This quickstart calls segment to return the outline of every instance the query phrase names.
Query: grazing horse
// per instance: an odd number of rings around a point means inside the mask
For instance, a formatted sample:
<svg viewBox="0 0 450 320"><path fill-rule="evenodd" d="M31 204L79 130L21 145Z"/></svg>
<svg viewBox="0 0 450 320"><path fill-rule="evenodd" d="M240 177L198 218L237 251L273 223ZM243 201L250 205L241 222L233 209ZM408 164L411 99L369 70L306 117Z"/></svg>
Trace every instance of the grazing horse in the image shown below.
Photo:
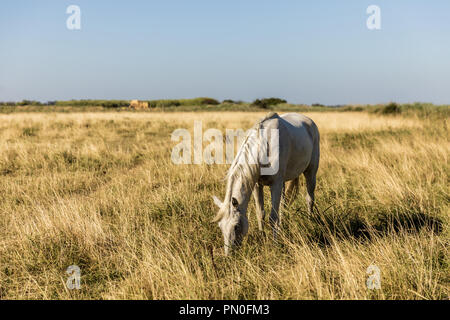
<svg viewBox="0 0 450 320"><path fill-rule="evenodd" d="M269 219L275 237L280 224L279 209L285 186L285 182L289 182L286 192L292 196L298 189L299 176L303 174L306 179L307 194L306 198L309 212L312 212L314 204L314 194L316 183L316 175L319 165L320 152L319 145L320 138L318 128L311 119L303 115L295 113L288 113L280 116L276 113L270 113L253 127L247 135L237 154L228 172L225 199L221 202L216 196L212 196L219 210L213 221L218 223L224 237L225 249L225 254L228 255L231 249L240 245L248 230L247 209L252 192L254 196L259 229L263 231L263 223L265 216L263 186L270 186L272 206ZM275 166L275 170L267 170L267 163L262 164L261 159L265 156L271 168Z"/></svg>

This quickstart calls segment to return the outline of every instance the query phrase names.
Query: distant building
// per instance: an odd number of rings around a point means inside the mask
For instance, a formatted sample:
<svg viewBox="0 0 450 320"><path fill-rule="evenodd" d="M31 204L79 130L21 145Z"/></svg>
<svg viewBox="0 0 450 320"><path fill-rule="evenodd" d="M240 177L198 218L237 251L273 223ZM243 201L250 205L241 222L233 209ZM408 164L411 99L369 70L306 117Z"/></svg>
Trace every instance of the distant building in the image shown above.
<svg viewBox="0 0 450 320"><path fill-rule="evenodd" d="M142 110L150 108L148 102L145 102L137 100L132 100L130 103L130 104L129 108L137 110Z"/></svg>

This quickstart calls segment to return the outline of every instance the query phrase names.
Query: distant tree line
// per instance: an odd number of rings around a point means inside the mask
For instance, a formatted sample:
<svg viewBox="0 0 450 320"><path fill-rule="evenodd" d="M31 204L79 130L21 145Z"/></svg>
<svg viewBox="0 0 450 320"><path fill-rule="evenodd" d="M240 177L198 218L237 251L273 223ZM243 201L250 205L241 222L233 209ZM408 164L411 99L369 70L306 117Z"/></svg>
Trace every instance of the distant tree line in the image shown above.
<svg viewBox="0 0 450 320"><path fill-rule="evenodd" d="M0 102L0 106L49 106L47 105L56 106L60 106L83 107L87 106L111 108L117 108L128 107L130 104L130 100L101 100L84 99L80 100L53 101L43 102L33 100L23 100L19 102ZM215 99L206 97L199 97L201 98L187 99L181 99L141 100L149 103L149 107L153 108L162 107L191 106L214 105L220 105L219 101Z"/></svg>
<svg viewBox="0 0 450 320"><path fill-rule="evenodd" d="M148 103L150 108L156 108L160 109L169 108L175 108L180 106L187 107L182 110L197 110L201 110L203 106L218 106L219 109L228 110L272 109L301 112L313 110L316 111L328 111L332 110L348 112L360 112L364 111L386 115L411 114L419 114L426 117L443 114L448 115L449 105L438 106L428 103L399 104L392 102L384 104L366 105L325 105L318 103L314 103L311 105L289 104L286 100L278 98L269 98L257 99L250 103L230 99L226 99L220 102L216 99L205 97L190 99L172 99L150 100L140 100ZM130 100L82 100L52 101L43 102L25 99L19 102L10 101L8 102L0 102L0 107L43 106L80 107L102 107L106 109L115 109L128 108L130 104Z"/></svg>
<svg viewBox="0 0 450 320"><path fill-rule="evenodd" d="M75 107L80 106L93 106L109 108L117 108L128 107L130 104L130 100L104 100L83 99L79 100L51 101L43 102L32 100L23 100L19 102L0 102L0 106L70 106ZM170 99L148 100L141 100L149 103L149 108L162 108L166 107L189 106L220 105L221 103L216 99L205 97L198 97L200 98L186 99ZM256 99L250 105L262 108L266 108L280 104L284 104L288 102L285 99L273 98ZM224 99L222 104L244 104L245 102L241 101L237 101L229 99Z"/></svg>
<svg viewBox="0 0 450 320"><path fill-rule="evenodd" d="M32 100L23 100L19 102L0 102L0 106L73 106L71 107L84 106L102 107L109 108L117 108L128 107L130 104L130 100L104 100L83 99L79 100L51 101L43 102ZM159 108L183 106L194 106L217 105L221 104L218 100L206 97L198 97L200 98L186 99L170 99L148 100L141 100L149 103L149 108ZM250 105L264 109L269 107L287 103L285 99L273 98L255 99ZM236 104L238 105L246 103L239 100L237 101L230 99L224 99L222 104Z"/></svg>

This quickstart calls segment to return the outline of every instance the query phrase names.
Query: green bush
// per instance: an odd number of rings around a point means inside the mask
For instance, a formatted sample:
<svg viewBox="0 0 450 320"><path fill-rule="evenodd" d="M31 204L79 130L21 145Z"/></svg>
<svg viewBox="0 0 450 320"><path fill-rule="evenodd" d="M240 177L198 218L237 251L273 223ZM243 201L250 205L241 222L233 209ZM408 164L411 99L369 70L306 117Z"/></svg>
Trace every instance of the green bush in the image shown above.
<svg viewBox="0 0 450 320"><path fill-rule="evenodd" d="M57 106L83 107L105 107L110 108L115 106L113 105L117 105L120 107L125 107L129 106L130 102L129 100L99 100L81 99L83 100L79 100L57 101L52 101L53 104Z"/></svg>
<svg viewBox="0 0 450 320"><path fill-rule="evenodd" d="M224 99L226 100L223 100L222 104L229 104L240 105L244 104L244 102L240 100Z"/></svg>
<svg viewBox="0 0 450 320"><path fill-rule="evenodd" d="M165 108L183 106L199 106L214 105L218 105L221 103L220 102L214 99L206 97L199 97L201 98L187 99L183 99L175 100L177 99L156 100L152 100L148 101L150 109L151 108Z"/></svg>
<svg viewBox="0 0 450 320"><path fill-rule="evenodd" d="M115 108L115 109L123 107L127 107L129 106L129 102L124 101L120 101L110 100L112 101L107 101L102 103L101 106L105 108Z"/></svg>
<svg viewBox="0 0 450 320"><path fill-rule="evenodd" d="M400 114L401 112L401 108L395 103L390 103L384 107L381 111L382 114Z"/></svg>
<svg viewBox="0 0 450 320"><path fill-rule="evenodd" d="M15 106L16 104L16 102L0 102L0 106Z"/></svg>
<svg viewBox="0 0 450 320"><path fill-rule="evenodd" d="M147 101L149 105L149 108L159 108L176 107L181 105L180 101L178 100L150 100L152 101Z"/></svg>
<svg viewBox="0 0 450 320"><path fill-rule="evenodd" d="M22 100L22 101L15 104L18 106L41 106L42 104L41 102L33 100Z"/></svg>
<svg viewBox="0 0 450 320"><path fill-rule="evenodd" d="M226 99L221 103L226 104L235 104L237 103L233 100L229 99Z"/></svg>
<svg viewBox="0 0 450 320"><path fill-rule="evenodd" d="M253 101L252 105L260 108L265 109L269 108L270 106L274 106L287 103L287 101L283 99L275 98L271 97L273 98L257 99L254 101Z"/></svg>
<svg viewBox="0 0 450 320"><path fill-rule="evenodd" d="M111 102L106 102L101 105L105 108L119 108L120 106L119 104Z"/></svg>
<svg viewBox="0 0 450 320"><path fill-rule="evenodd" d="M211 98L199 98L200 100L200 104L203 105L218 105L221 103L215 99Z"/></svg>
<svg viewBox="0 0 450 320"><path fill-rule="evenodd" d="M268 108L269 105L262 100L258 99L257 99L253 101L252 105L260 108L264 109Z"/></svg>

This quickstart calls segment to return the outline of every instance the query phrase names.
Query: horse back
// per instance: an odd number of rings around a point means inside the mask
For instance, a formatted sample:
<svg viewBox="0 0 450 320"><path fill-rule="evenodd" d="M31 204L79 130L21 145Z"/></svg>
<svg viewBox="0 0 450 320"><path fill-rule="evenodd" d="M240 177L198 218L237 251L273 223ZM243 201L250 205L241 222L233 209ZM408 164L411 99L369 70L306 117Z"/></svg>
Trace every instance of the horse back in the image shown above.
<svg viewBox="0 0 450 320"><path fill-rule="evenodd" d="M280 165L285 168L283 169L286 180L294 179L304 172L310 165L318 166L319 156L319 132L317 127L313 120L303 115L296 113L286 113L274 119L269 120L268 126L274 128L278 128L280 136Z"/></svg>

